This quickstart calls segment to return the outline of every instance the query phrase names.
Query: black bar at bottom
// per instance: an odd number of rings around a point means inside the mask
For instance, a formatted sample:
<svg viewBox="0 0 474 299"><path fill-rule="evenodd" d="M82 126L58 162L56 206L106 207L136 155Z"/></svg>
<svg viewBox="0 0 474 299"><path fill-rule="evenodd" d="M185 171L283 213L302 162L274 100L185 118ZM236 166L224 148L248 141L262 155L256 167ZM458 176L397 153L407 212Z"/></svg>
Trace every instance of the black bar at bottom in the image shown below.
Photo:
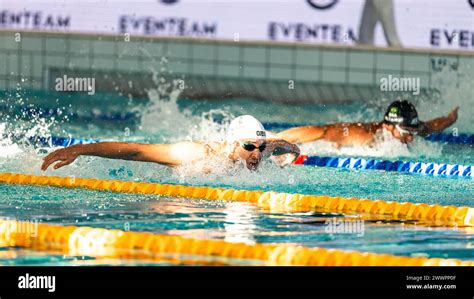
<svg viewBox="0 0 474 299"><path fill-rule="evenodd" d="M290 298L307 298L310 293L317 297L323 294L328 298L474 298L474 269L469 267L286 267L0 267L0 298L92 298L96 297L163 298L192 297L200 296L225 298L229 296L252 297L284 296ZM54 292L48 292L52 289L51 284L47 285L45 276L55 276ZM31 289L33 279L38 287L42 279L44 289ZM28 277L28 287L19 288L20 281L25 282ZM412 287L419 284L422 287Z"/></svg>

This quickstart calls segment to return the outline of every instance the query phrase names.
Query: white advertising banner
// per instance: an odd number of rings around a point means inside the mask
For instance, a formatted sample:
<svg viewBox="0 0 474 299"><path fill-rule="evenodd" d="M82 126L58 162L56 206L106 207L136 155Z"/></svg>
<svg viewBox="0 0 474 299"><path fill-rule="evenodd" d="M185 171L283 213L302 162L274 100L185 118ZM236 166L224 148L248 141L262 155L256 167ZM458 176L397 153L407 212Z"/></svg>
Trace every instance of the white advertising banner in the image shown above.
<svg viewBox="0 0 474 299"><path fill-rule="evenodd" d="M148 0L127 1L119 0L81 0L77 1L63 0L0 0L0 28L30 30L101 33L125 33L143 35L200 37L239 40L266 40L337 44L373 44L381 46L393 46L453 49L474 51L474 0L340 0Z"/></svg>

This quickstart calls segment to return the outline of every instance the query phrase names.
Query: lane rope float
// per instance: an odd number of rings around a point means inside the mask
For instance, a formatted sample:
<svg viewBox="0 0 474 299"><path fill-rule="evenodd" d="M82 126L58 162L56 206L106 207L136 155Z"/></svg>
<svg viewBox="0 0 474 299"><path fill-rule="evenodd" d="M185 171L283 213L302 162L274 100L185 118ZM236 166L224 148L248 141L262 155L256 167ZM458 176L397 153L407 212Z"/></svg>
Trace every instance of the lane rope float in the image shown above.
<svg viewBox="0 0 474 299"><path fill-rule="evenodd" d="M0 246L14 246L34 249L40 251L53 250L75 255L88 255L98 257L106 257L150 259L160 259L162 255L171 253L178 254L200 255L264 261L265 265L284 266L415 266L474 266L474 261L466 261L455 259L450 259L400 256L335 249L311 248L289 244L265 244L259 243L252 245L240 243L229 243L223 240L206 240L139 232L127 232L119 230L87 227L65 226L46 224L36 224L36 230L33 237L31 232L24 232L24 226L33 224L14 220L0 220Z"/></svg>
<svg viewBox="0 0 474 299"><path fill-rule="evenodd" d="M327 157L302 155L293 163L297 165L301 165L338 168L362 170L381 170L404 173L419 174L435 176L474 178L474 166L468 165L449 164L441 163L423 162L378 160L370 159L347 157Z"/></svg>
<svg viewBox="0 0 474 299"><path fill-rule="evenodd" d="M387 215L394 220L398 219L420 221L427 225L440 226L470 227L474 225L474 207L465 207L430 205L424 203L396 202L377 200L297 194L241 190L218 188L149 183L142 183L113 180L105 180L64 177L27 175L15 173L0 173L0 183L75 188L79 187L94 190L141 194L148 194L199 199L249 202L270 210L286 210L309 211L320 209L332 212L359 213L364 214Z"/></svg>

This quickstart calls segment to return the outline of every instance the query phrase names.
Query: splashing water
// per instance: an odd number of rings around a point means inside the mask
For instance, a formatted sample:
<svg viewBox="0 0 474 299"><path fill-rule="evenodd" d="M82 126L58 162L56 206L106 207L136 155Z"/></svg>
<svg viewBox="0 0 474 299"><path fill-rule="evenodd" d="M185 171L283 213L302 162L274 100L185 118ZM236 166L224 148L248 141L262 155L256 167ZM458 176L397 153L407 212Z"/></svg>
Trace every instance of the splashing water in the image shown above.
<svg viewBox="0 0 474 299"><path fill-rule="evenodd" d="M436 74L433 79L433 85L437 87L440 92L439 100L435 98L428 101L420 101L417 105L417 109L422 119L428 119L447 115L453 109L458 106L460 107L457 122L449 129L445 132L450 132L453 128L457 128L460 133L473 133L474 131L472 127L472 115L474 115L474 107L472 104L474 100L474 90L472 87L472 78L466 78L460 75L460 73L452 71L445 67L442 71ZM460 70L472 67L469 65L459 65ZM463 73L470 73L468 71Z"/></svg>
<svg viewBox="0 0 474 299"><path fill-rule="evenodd" d="M31 137L42 137L46 138L51 137L51 131L53 127L57 127L67 121L67 115L60 116L65 108L57 108L55 110L60 119L59 121L55 116L47 116L45 111L36 111L35 106L29 103L29 98L22 95L22 88L19 86L14 94L9 94L0 101L1 105L7 107L5 122L0 123L0 157L12 157L24 152L28 152L27 147L31 146L29 139ZM27 107L19 113L14 112L17 106Z"/></svg>
<svg viewBox="0 0 474 299"><path fill-rule="evenodd" d="M227 128L230 121L234 118L233 114L222 109L212 109L207 112L202 113L197 123L190 128L188 138L189 140L210 141L216 141L220 142L224 140L227 132ZM217 119L220 122L216 122Z"/></svg>
<svg viewBox="0 0 474 299"><path fill-rule="evenodd" d="M159 135L160 141L172 143L186 140L191 141L201 141L222 140L225 133L226 124L233 118L232 114L222 109L211 109L199 115L194 115L190 109L180 109L178 102L179 97L185 87L183 79L167 79L166 74L166 66L167 60L161 59L162 66L159 72L154 69L149 68L153 75L152 77L156 87L147 91L149 102L143 111L140 112L140 126L143 131L149 134ZM216 119L221 119L220 123L215 122Z"/></svg>
<svg viewBox="0 0 474 299"><path fill-rule="evenodd" d="M160 67L159 71L150 67L149 70L152 74L152 79L156 87L147 90L149 101L145 108L140 113L140 126L141 130L148 134L159 135L163 142L176 142L178 136L182 136L186 134L186 130L197 120L189 110L181 110L177 102L180 95L185 87L183 79L169 79L170 74L167 70L166 66L168 62L164 56L160 61Z"/></svg>
<svg viewBox="0 0 474 299"><path fill-rule="evenodd" d="M163 100L163 95L155 89L148 90L149 103L141 114L140 124L143 131L150 134L165 134L168 132L167 136L163 136L164 139L174 137L170 134L182 133L180 131L189 125L192 121L192 114L188 111L183 111L181 112L177 103L178 97L177 93L167 95L169 96L167 100Z"/></svg>
<svg viewBox="0 0 474 299"><path fill-rule="evenodd" d="M1 158L10 158L22 152L18 145L14 144L6 132L6 124L4 123L0 123L0 160L1 162Z"/></svg>
<svg viewBox="0 0 474 299"><path fill-rule="evenodd" d="M394 138L392 134L386 130L382 130L373 146L350 146L338 148L332 143L324 141L319 141L307 143L300 146L301 150L308 155L331 156L339 156L372 157L387 157L391 158L402 157L416 157L420 156L433 157L437 157L441 156L443 147L442 144L438 144L427 141L421 138L416 137L410 145L403 144L398 139Z"/></svg>

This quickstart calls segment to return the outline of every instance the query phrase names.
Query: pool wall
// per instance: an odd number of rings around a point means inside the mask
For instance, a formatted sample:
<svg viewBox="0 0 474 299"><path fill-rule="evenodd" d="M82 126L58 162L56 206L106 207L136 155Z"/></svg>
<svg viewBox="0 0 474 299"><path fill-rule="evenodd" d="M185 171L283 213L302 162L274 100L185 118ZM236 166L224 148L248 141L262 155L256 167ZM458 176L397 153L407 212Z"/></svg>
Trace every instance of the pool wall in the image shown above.
<svg viewBox="0 0 474 299"><path fill-rule="evenodd" d="M359 99L372 99L381 97L380 79L389 77L420 78L421 93L436 93L437 81L433 79L441 72L455 72L458 82L474 77L474 53L445 50L394 49L373 47L316 45L299 43L231 41L181 38L34 32L2 30L0 34L0 89L13 89L54 90L56 77L96 77L96 91L118 91L136 96L144 96L146 89L157 85L152 79L153 69L165 78L181 79L184 87L182 96L193 98L214 98L247 97L287 102L348 102Z"/></svg>

